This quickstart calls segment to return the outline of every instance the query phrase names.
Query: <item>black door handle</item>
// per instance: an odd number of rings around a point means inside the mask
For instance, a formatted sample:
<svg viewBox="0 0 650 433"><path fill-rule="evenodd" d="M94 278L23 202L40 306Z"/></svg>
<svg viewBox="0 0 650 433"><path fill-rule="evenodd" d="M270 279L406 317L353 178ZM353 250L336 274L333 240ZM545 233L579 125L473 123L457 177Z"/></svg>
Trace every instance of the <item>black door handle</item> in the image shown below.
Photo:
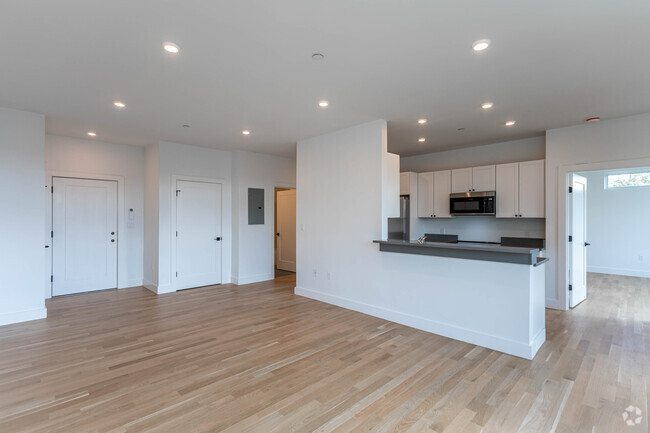
<svg viewBox="0 0 650 433"><path fill-rule="evenodd" d="M221 237L217 237L213 239L216 241L220 241L223 239Z"/></svg>
<svg viewBox="0 0 650 433"><path fill-rule="evenodd" d="M280 234L279 232L275 234L277 235L275 236L278 236L279 238Z"/></svg>
<svg viewBox="0 0 650 433"><path fill-rule="evenodd" d="M590 243L586 242L584 244L585 247L592 245Z"/></svg>

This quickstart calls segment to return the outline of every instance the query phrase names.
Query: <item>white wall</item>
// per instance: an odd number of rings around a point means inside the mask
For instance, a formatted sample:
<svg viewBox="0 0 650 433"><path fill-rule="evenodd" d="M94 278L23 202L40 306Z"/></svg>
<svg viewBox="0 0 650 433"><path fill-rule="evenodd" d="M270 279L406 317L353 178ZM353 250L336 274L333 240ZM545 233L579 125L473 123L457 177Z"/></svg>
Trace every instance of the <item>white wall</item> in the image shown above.
<svg viewBox="0 0 650 433"><path fill-rule="evenodd" d="M545 136L498 143L487 145L405 157L400 158L400 171L426 172L495 164L507 163L545 159ZM544 219L506 219L478 216L469 216L446 219L435 219L419 218L415 230L411 230L411 239L416 239L425 233L442 234L458 234L461 240L499 242L501 237L526 237L545 238L545 224ZM417 200L417 196L411 195L411 200Z"/></svg>
<svg viewBox="0 0 650 433"><path fill-rule="evenodd" d="M565 260L564 225L565 214L559 215L563 208L566 198L564 191L558 195L558 181L562 175L561 184L565 182L567 167L583 164L592 164L603 163L607 165L617 161L628 165L643 158L650 158L650 113L547 131L546 140L546 231L547 253L551 260L547 265L546 291L547 306L562 309L568 308L566 293L567 289ZM612 167L582 168L576 167L574 171L607 168ZM562 234L562 250L558 247L560 234Z"/></svg>
<svg viewBox="0 0 650 433"><path fill-rule="evenodd" d="M158 284L159 264L158 250L159 248L159 189L160 185L159 168L159 145L156 143L148 146L145 151L144 178L145 176L144 219L144 246L143 269L144 278L143 285L156 292Z"/></svg>
<svg viewBox="0 0 650 433"><path fill-rule="evenodd" d="M236 284L243 284L274 279L274 187L288 188L295 187L296 168L296 161L292 159L243 151L235 151L233 155L233 254L232 262L233 268L232 280ZM263 225L248 225L248 188L260 188L265 190L265 217Z"/></svg>
<svg viewBox="0 0 650 433"><path fill-rule="evenodd" d="M603 171L581 173L587 180L587 242L592 244L587 250L587 271L592 272L650 278L650 223L650 187L638 187L605 189L605 179L607 172Z"/></svg>
<svg viewBox="0 0 650 433"><path fill-rule="evenodd" d="M525 351L531 348L529 300L529 292L520 288L530 284L533 272L542 272L541 268L511 264L381 252L372 241L383 237L383 220L390 213L398 194L386 184L386 178L397 180L395 167L385 161L385 121L376 121L299 142L297 148L297 282L296 293L440 334L525 356ZM543 292L539 286L539 307L543 302ZM534 280L543 281L543 275ZM517 287L514 292L507 287Z"/></svg>
<svg viewBox="0 0 650 433"><path fill-rule="evenodd" d="M43 277L45 270L45 245L43 240L45 215L45 173L44 150L45 124L44 116L30 113L0 108L0 195L1 199L0 228L0 325L42 318L46 317L43 286Z"/></svg>
<svg viewBox="0 0 650 433"><path fill-rule="evenodd" d="M45 165L48 176L47 183L50 184L50 176L75 176L102 179L106 176L119 177L120 191L124 190L124 197L117 197L123 210L119 217L122 230L119 234L118 257L118 288L142 286L143 274L144 198L144 148L140 147L108 143L94 140L86 140L50 135L45 135ZM134 209L134 221L130 224L128 217L128 209ZM49 284L45 287L47 297L51 294ZM51 269L51 262L46 264L47 270Z"/></svg>
<svg viewBox="0 0 650 433"><path fill-rule="evenodd" d="M404 172L408 171L423 172L452 169L486 165L508 163L532 160L545 159L545 138L543 136L486 145L445 151L412 156L402 157L400 171Z"/></svg>

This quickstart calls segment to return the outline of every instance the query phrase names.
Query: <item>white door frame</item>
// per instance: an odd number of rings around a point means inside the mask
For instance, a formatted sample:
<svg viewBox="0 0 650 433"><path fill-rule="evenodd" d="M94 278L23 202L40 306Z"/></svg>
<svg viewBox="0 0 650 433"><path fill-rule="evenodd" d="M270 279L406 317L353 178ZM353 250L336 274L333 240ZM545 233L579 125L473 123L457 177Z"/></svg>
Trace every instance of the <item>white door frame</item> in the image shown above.
<svg viewBox="0 0 650 433"><path fill-rule="evenodd" d="M563 165L558 168L558 188L557 193L558 197L557 244L556 273L555 277L556 285L556 292L558 296L558 306L562 309L569 310L569 292L568 287L570 263L571 256L569 253L568 236L569 220L570 216L568 211L570 197L568 191L570 173L609 170L624 169L628 168L632 169L650 166L650 158L642 158L640 159L613 161L609 161L594 163Z"/></svg>
<svg viewBox="0 0 650 433"><path fill-rule="evenodd" d="M272 197L272 201L273 205L271 213L270 238L270 254L272 258L271 262L272 264L271 275L275 276L276 260L275 251L276 223L275 214L275 210L277 205L276 200L276 188L291 189L296 189L296 200L298 191L295 184L286 183L278 182L274 182L270 188ZM296 226L299 224L296 221ZM296 262L298 259L296 256Z"/></svg>
<svg viewBox="0 0 650 433"><path fill-rule="evenodd" d="M52 297L52 284L50 280L53 269L52 239L49 235L53 229L53 216L52 212L53 200L53 196L51 192L54 177L72 178L89 180L112 181L117 181L118 231L118 240L117 275L118 289L129 287L133 285L123 276L123 267L119 266L121 257L120 250L126 247L125 243L119 241L125 233L125 207L124 176L81 172L54 170L48 170L46 173L46 196L47 196L45 232L45 241L44 245L49 246L46 250L45 283L44 291L46 300Z"/></svg>
<svg viewBox="0 0 650 433"><path fill-rule="evenodd" d="M227 183L227 179L179 175L172 175L171 188L171 230L169 234L171 239L171 258L170 281L171 292L178 290L177 280L175 276L177 269L177 256L176 258L177 240L175 234L177 230L177 219L176 186L178 181L184 181L220 184L222 189L221 197L222 229L222 244L221 265L222 285L229 282L224 264L225 264L225 255L230 254L229 250L232 240L228 239L226 242L225 236L232 236L232 231L227 229L226 218L226 213L231 209L225 206L226 200L225 196ZM164 293L159 290L158 294Z"/></svg>

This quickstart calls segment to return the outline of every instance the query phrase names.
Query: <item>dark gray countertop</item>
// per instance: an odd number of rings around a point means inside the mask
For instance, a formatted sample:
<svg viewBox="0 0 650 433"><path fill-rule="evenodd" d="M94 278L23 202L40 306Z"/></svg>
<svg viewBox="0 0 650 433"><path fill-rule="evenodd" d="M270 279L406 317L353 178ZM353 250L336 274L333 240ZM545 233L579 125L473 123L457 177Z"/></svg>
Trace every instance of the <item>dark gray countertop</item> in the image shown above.
<svg viewBox="0 0 650 433"><path fill-rule="evenodd" d="M376 240L372 242L379 244L380 251L400 253L437 256L468 259L520 264L533 265L537 266L549 260L547 259L540 261L537 256L540 250L539 248L503 246L498 244L478 243L463 242L459 243L437 242L427 242L420 244L415 241L391 240Z"/></svg>

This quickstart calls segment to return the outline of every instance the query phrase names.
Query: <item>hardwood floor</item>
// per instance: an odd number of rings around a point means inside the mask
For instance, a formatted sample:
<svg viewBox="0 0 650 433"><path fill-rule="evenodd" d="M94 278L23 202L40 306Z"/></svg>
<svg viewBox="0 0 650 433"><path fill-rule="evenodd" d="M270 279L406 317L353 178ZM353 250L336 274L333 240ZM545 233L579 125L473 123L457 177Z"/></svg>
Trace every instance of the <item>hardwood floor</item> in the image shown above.
<svg viewBox="0 0 650 433"><path fill-rule="evenodd" d="M456 432L648 432L650 376L650 280L589 274L589 299L571 312L547 311L547 341L532 362L293 295L294 276L281 277L274 282L197 289L159 296L139 288L55 298L48 303L48 319L0 327L0 432L121 432L144 431L181 432ZM638 425L628 427L622 414L630 405L643 411ZM627 420L639 421L635 412Z"/></svg>

